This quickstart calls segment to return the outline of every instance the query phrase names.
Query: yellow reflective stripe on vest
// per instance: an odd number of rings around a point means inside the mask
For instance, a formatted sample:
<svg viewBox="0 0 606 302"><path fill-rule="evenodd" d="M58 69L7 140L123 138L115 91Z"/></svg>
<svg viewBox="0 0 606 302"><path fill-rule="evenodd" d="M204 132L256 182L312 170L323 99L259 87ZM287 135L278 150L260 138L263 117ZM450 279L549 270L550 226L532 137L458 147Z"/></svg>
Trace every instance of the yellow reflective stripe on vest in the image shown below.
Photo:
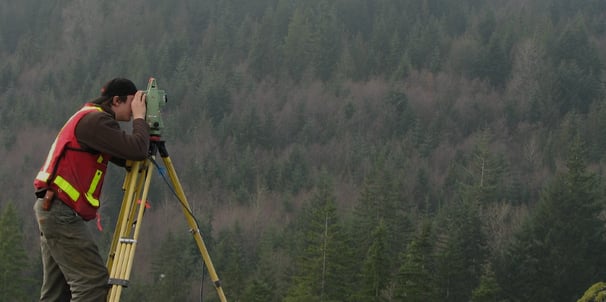
<svg viewBox="0 0 606 302"><path fill-rule="evenodd" d="M68 195L73 202L76 202L80 196L80 192L61 176L57 175L54 181L55 184ZM97 170L88 191L85 195L86 199L88 203L95 207L99 207L100 203L98 199L94 198L93 195L96 189L103 174L102 170Z"/></svg>
<svg viewBox="0 0 606 302"><path fill-rule="evenodd" d="M69 182L62 177L58 175L54 178L54 183L69 196L72 201L75 202L79 199L80 195L80 194L76 188L72 186Z"/></svg>
<svg viewBox="0 0 606 302"><path fill-rule="evenodd" d="M95 192L100 180L103 173L101 170L97 170L93 179L91 183L88 191L85 195L86 198L89 203L90 204L95 207L99 207L99 200L94 198L93 193Z"/></svg>

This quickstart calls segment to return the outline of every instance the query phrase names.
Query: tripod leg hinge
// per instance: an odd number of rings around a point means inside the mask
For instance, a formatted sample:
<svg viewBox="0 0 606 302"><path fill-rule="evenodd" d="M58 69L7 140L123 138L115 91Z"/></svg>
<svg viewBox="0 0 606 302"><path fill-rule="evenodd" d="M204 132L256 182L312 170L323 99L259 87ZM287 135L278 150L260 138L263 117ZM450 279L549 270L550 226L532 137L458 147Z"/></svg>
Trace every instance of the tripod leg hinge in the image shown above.
<svg viewBox="0 0 606 302"><path fill-rule="evenodd" d="M113 285L119 285L124 287L128 287L129 283L129 280L122 279L110 278L109 277L108 284Z"/></svg>
<svg viewBox="0 0 606 302"><path fill-rule="evenodd" d="M135 239L125 238L121 238L120 237L119 242L124 243L128 243L132 244L137 242L136 241Z"/></svg>

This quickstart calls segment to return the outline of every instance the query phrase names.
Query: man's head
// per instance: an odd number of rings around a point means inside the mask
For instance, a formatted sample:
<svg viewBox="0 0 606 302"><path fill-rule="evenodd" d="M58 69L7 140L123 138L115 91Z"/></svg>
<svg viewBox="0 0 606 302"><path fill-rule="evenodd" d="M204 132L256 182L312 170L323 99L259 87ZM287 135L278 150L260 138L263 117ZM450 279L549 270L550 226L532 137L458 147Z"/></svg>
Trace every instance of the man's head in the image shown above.
<svg viewBox="0 0 606 302"><path fill-rule="evenodd" d="M105 84L101 89L101 96L110 97L117 96L121 97L123 103L126 99L125 97L129 95L134 95L137 91L135 84L131 81L127 79L123 78L114 78Z"/></svg>
<svg viewBox="0 0 606 302"><path fill-rule="evenodd" d="M130 120L132 114L131 107L131 103L134 96L137 91L135 84L130 80L123 78L114 78L105 84L101 89L101 95L94 100L93 103L101 105L105 105L109 107L114 111L116 120L121 121L126 121Z"/></svg>

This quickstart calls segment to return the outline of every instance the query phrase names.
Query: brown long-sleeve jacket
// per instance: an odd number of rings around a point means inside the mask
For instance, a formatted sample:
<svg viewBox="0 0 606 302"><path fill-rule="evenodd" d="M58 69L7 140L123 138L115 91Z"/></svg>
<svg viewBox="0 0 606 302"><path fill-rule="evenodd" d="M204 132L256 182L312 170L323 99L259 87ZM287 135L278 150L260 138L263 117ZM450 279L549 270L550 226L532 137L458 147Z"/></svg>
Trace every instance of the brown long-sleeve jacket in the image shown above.
<svg viewBox="0 0 606 302"><path fill-rule="evenodd" d="M113 163L124 166L125 160L132 160L136 161L145 159L148 155L149 150L150 132L147 122L143 119L134 119L132 123L132 133L130 134L121 129L119 124L115 119L115 114L111 109L106 106L101 106L104 112L93 112L88 114L81 119L76 127L75 132L76 138L83 148L111 155Z"/></svg>

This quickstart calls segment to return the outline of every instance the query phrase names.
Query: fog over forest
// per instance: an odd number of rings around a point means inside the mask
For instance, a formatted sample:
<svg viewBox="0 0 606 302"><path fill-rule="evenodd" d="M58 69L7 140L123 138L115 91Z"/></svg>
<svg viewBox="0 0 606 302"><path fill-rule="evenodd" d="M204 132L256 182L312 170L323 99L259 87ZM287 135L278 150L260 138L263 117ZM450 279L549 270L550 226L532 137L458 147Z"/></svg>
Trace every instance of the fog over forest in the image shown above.
<svg viewBox="0 0 606 302"><path fill-rule="evenodd" d="M38 229L32 208L35 201L32 184L58 131L69 117L85 103L99 95L101 86L113 77L127 77L143 90L152 76L169 97L162 111L164 140L229 301L416 301L507 302L521 301L590 302L606 290L606 206L604 173L606 166L606 0L184 0L51 1L5 0L0 3L0 240L0 301L37 301L42 278ZM121 301L219 301L177 200L160 175L154 175L129 287L123 292ZM101 200L102 232L89 222L103 256L107 257L120 206L125 169L110 165ZM120 124L130 132L129 123Z"/></svg>

